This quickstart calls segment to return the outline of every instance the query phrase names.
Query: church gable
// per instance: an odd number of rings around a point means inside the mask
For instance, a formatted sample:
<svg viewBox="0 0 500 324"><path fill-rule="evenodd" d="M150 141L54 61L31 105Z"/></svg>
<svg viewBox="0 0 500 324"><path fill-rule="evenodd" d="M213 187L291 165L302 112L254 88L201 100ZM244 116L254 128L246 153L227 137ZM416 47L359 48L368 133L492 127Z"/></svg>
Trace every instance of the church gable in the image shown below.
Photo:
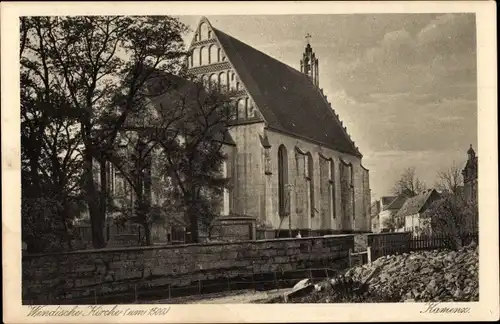
<svg viewBox="0 0 500 324"><path fill-rule="evenodd" d="M187 65L189 73L199 77L203 82L209 86L217 86L223 91L230 91L234 97L237 109L235 116L235 124L241 123L258 122L263 121L262 116L255 104L255 103L227 56L223 47L220 43L214 30L210 23L206 18L202 18L196 30L192 41L188 51Z"/></svg>

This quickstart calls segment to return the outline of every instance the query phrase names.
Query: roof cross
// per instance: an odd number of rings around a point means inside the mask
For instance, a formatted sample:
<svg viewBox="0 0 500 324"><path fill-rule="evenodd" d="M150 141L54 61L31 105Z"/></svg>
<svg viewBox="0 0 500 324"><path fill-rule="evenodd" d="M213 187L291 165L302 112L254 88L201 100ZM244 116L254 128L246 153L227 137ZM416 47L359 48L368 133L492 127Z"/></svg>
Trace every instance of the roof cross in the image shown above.
<svg viewBox="0 0 500 324"><path fill-rule="evenodd" d="M308 32L305 37L307 41L307 44L310 44L310 38L312 38L312 37Z"/></svg>

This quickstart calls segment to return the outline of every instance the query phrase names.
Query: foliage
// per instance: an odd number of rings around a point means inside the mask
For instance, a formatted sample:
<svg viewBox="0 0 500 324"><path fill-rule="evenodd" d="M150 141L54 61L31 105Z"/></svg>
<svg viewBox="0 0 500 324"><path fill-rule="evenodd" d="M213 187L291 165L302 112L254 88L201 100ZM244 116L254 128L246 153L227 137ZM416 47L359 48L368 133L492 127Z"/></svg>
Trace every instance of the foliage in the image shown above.
<svg viewBox="0 0 500 324"><path fill-rule="evenodd" d="M152 77L154 71L177 73L181 70L184 56L182 34L187 28L175 18L164 16L136 17L129 16L75 16L71 17L22 17L20 31L22 127L23 137L23 184L30 186L29 195L36 197L36 192L44 192L46 184L54 191L62 191L58 196L70 195L72 190L83 191L91 219L94 248L104 247L105 241L103 234L107 201L106 172L100 172L100 187L93 175L93 161L97 160L101 165L105 165L104 152L112 149L118 131L122 126L130 112L141 110L145 103L144 86Z"/></svg>
<svg viewBox="0 0 500 324"><path fill-rule="evenodd" d="M432 233L450 237L452 246L457 249L462 247L462 242L469 233L477 231L478 227L478 211L476 203L466 201L461 194L456 195L449 193L445 193L440 200L435 201L423 215L423 227L431 227Z"/></svg>
<svg viewBox="0 0 500 324"><path fill-rule="evenodd" d="M438 172L437 177L438 175L438 180L436 186L437 189L442 192L447 192L456 195L461 195L460 191L463 185L463 178L460 169L455 162L450 167L445 170Z"/></svg>
<svg viewBox="0 0 500 324"><path fill-rule="evenodd" d="M396 182L393 188L393 193L396 195L407 194L405 195L413 196L417 195L422 192L426 189L425 183L419 179L417 175L414 167L412 167L404 170L404 171L401 175L400 179Z"/></svg>
<svg viewBox="0 0 500 324"><path fill-rule="evenodd" d="M396 229L398 228L396 224L396 221L394 215L390 215L390 217L384 218L382 222L383 227L387 229L392 232Z"/></svg>

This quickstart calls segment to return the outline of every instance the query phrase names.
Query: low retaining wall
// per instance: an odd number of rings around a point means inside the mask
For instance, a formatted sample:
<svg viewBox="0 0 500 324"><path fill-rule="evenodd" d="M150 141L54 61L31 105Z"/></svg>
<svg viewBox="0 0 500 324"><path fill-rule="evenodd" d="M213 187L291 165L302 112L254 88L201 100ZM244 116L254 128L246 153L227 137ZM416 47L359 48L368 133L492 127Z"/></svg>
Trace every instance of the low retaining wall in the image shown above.
<svg viewBox="0 0 500 324"><path fill-rule="evenodd" d="M189 245L141 247L78 251L54 254L32 255L23 255L22 284L23 304L58 304L62 301L88 297L97 289L101 295L121 293L133 291L136 283L153 288L173 286L177 287L190 285L197 282L239 277L242 273L268 273L276 271L287 271L321 266L342 269L347 267L349 249L354 249L354 235L338 235L334 236L237 242Z"/></svg>

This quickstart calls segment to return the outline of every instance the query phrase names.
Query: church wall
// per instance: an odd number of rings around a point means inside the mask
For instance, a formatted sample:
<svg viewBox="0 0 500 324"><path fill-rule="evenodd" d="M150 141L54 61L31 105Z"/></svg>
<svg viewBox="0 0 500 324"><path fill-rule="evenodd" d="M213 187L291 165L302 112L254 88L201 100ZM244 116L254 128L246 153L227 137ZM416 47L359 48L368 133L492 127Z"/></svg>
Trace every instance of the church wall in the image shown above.
<svg viewBox="0 0 500 324"><path fill-rule="evenodd" d="M238 214L259 218L265 210L265 195L264 197L265 190L264 173L261 146L258 133L263 134L264 123L254 123L252 124L240 125L232 127L229 132L236 144L234 160L234 178L233 182L234 188L234 200L232 206L232 212Z"/></svg>
<svg viewBox="0 0 500 324"><path fill-rule="evenodd" d="M319 145L278 132L268 130L267 135L271 148L272 167L273 171L271 186L276 197L269 201L267 217L274 228L278 228L281 220L278 214L278 198L277 153L279 145L284 145L288 153L288 165L289 183L295 184L295 192L291 193L290 207L292 228L328 229L339 230L370 231L370 218L369 209L366 205L366 193L369 189L369 184L367 180L367 172L361 166L361 158L329 149ZM354 172L355 201L354 208L355 215L354 220L347 215L342 215L339 163L341 158L345 163L352 163ZM335 216L323 217L321 212L329 202L324 201L326 195L321 195L320 184L326 182L320 179L320 154L325 158L332 158L334 163ZM302 171L297 172L297 167L303 168L301 162L297 163L295 156L296 148L305 153L311 153L313 160L314 204L315 209L314 216L310 216L310 210L309 201ZM284 217L280 229L288 229L288 217ZM349 217L351 225L348 229L342 222L343 217ZM362 188L364 178L366 188Z"/></svg>

